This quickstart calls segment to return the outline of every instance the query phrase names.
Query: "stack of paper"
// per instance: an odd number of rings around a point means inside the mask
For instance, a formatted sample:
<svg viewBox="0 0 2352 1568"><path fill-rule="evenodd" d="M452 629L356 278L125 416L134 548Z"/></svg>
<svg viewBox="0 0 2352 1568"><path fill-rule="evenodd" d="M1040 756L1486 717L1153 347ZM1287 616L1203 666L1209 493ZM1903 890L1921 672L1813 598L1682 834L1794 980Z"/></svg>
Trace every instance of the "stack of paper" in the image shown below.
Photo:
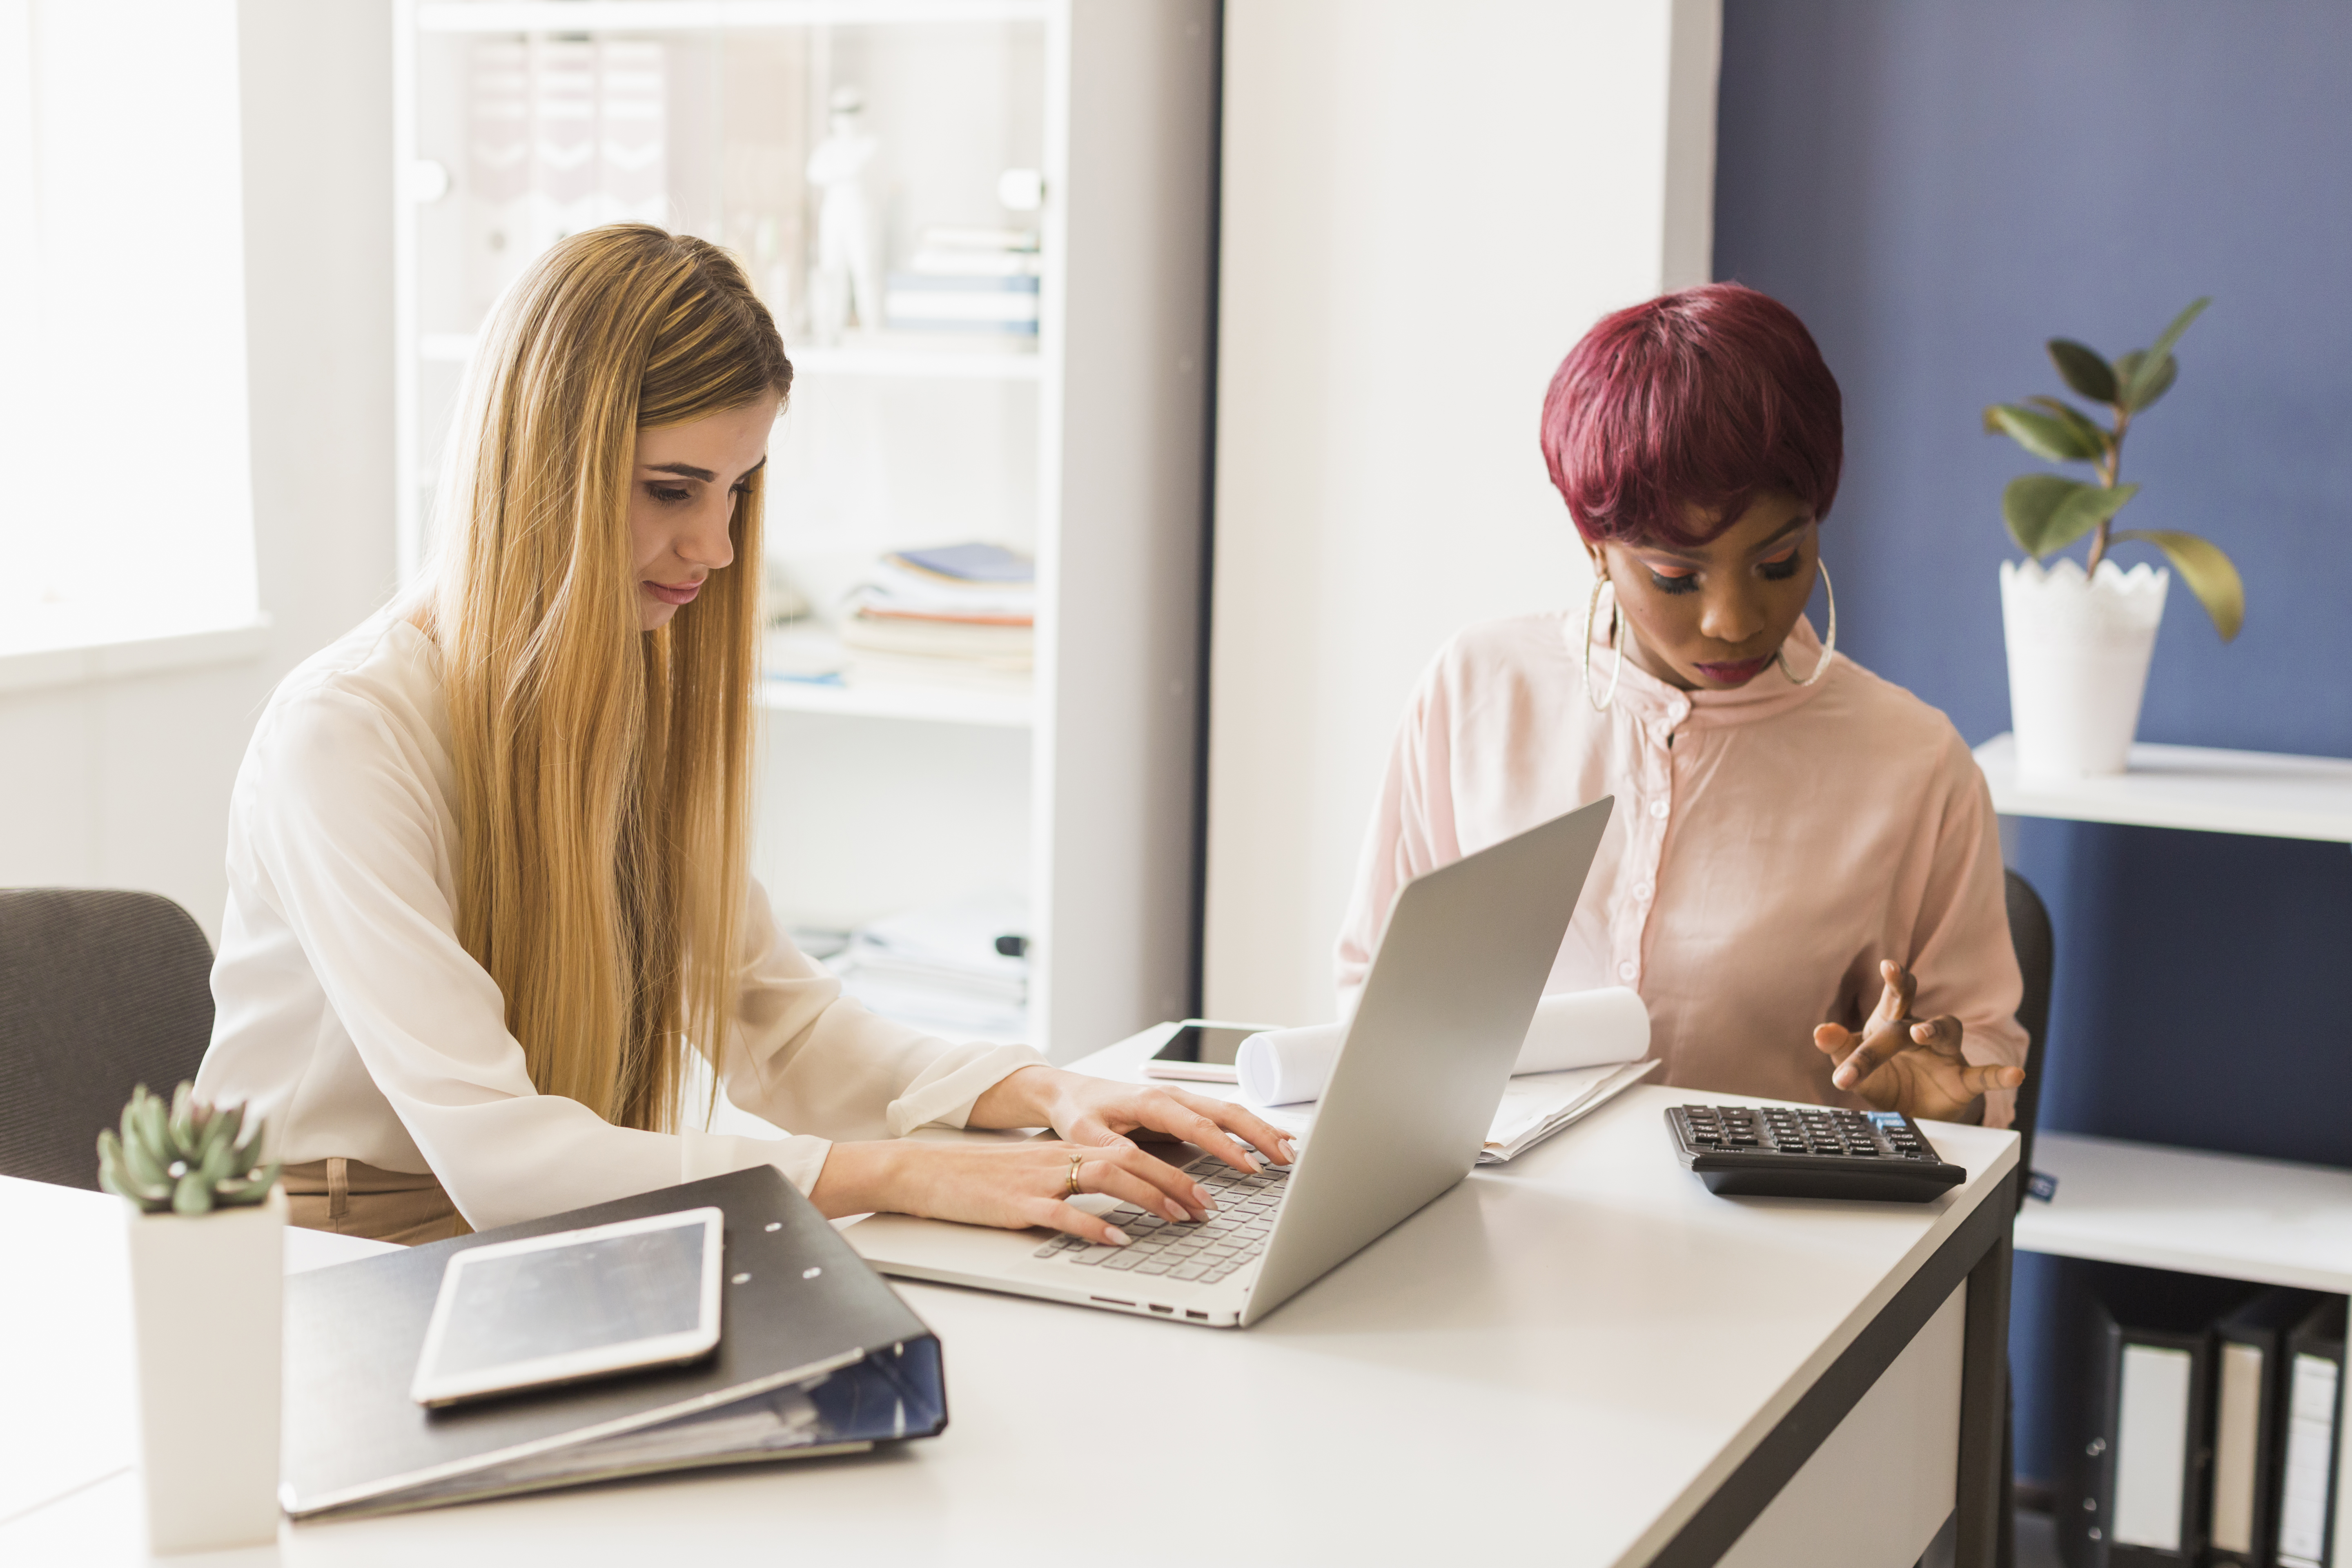
<svg viewBox="0 0 2352 1568"><path fill-rule="evenodd" d="M957 661L975 668L1002 673L1024 673L1033 667L1035 596L1034 563L1000 544L976 543L901 552L884 557L853 595L840 631L844 644L858 656L857 672L866 673L870 656L902 661Z"/></svg>
<svg viewBox="0 0 2352 1568"><path fill-rule="evenodd" d="M924 231L907 268L887 277L883 314L895 331L971 332L1034 340L1039 327L1040 258L1035 234L1018 230L934 228Z"/></svg>
<svg viewBox="0 0 2352 1568"><path fill-rule="evenodd" d="M1579 1121L1643 1078L1660 1065L1659 1058L1638 1062L1602 1065L1558 1072L1513 1077L1508 1083L1479 1156L1479 1163L1498 1163L1509 1161Z"/></svg>
<svg viewBox="0 0 2352 1568"><path fill-rule="evenodd" d="M877 1013L923 1027L988 1036L1018 1037L1026 1031L1026 900L1017 894L992 892L874 921L852 933L847 946L827 964L842 979L845 991Z"/></svg>

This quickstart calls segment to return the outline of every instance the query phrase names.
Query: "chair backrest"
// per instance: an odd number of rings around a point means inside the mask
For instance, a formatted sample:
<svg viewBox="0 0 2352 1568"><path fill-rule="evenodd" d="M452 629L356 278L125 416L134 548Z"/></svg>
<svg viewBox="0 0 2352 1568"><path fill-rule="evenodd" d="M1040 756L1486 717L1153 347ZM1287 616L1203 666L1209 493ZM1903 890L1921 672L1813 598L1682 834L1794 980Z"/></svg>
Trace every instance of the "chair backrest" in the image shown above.
<svg viewBox="0 0 2352 1568"><path fill-rule="evenodd" d="M171 900L149 892L36 888L0 890L0 1173L96 1190L96 1134L118 1121L121 1108L138 1083L167 1096L179 1081L193 1079L209 1041L215 1013L208 982L213 952L195 920Z"/></svg>
<svg viewBox="0 0 2352 1568"><path fill-rule="evenodd" d="M2031 1173L2054 962L2054 940L2046 908L2032 885L2014 869L2005 870L2006 908L2014 951L2024 984L2016 1017L2028 1035L2025 1081L2017 1092L2015 1127L2021 1135L2020 1203L2024 1199L2024 1181Z"/></svg>

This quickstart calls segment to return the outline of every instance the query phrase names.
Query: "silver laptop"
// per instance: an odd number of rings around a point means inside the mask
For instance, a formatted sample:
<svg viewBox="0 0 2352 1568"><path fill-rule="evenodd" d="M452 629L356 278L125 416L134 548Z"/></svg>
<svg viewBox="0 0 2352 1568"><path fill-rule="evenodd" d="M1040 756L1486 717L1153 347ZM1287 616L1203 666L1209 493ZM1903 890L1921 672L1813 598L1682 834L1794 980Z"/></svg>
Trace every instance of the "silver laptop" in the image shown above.
<svg viewBox="0 0 2352 1568"><path fill-rule="evenodd" d="M1180 1163L1213 1192L1219 1207L1206 1221L1180 1225L1099 1196L1076 1200L1109 1218L1132 1238L1128 1247L1097 1246L1036 1230L1016 1232L896 1215L875 1215L845 1232L855 1247L881 1272L1222 1328L1250 1325L1458 1183L1473 1168L1601 841L1613 801L1608 797L1408 882L1395 900L1312 1128L1293 1167L1248 1176L1187 1144L1148 1150Z"/></svg>

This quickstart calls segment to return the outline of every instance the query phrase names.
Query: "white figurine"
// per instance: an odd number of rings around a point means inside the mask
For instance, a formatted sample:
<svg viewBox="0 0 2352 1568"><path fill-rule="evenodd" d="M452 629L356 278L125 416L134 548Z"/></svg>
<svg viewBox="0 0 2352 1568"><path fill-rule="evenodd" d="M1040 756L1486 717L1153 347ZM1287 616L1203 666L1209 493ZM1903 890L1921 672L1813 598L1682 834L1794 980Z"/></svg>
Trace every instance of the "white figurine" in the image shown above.
<svg viewBox="0 0 2352 1568"><path fill-rule="evenodd" d="M836 343L852 315L862 329L874 330L881 325L880 296L863 173L877 153L877 142L862 127L863 95L855 86L843 86L831 95L829 132L812 153L806 177L822 194L817 212L815 265L810 289L811 327L817 342Z"/></svg>

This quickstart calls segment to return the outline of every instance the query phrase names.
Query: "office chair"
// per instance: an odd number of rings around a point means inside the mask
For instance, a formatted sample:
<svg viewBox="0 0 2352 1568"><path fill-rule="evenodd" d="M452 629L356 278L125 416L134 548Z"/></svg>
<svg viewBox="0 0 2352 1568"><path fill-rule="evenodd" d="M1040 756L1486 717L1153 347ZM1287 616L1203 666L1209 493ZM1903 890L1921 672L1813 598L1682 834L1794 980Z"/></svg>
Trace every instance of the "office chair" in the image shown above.
<svg viewBox="0 0 2352 1568"><path fill-rule="evenodd" d="M114 889L0 889L0 1174L97 1190L96 1134L117 1122L122 1107L138 1083L164 1095L194 1074L209 1041L215 1014L208 981L213 955L204 933L185 910L161 895Z"/></svg>
<svg viewBox="0 0 2352 1568"><path fill-rule="evenodd" d="M2017 1206L2026 1201L2041 1089L2054 957L2054 938L2046 908L2029 881L2013 869L2005 869L2005 899L2012 944L2023 983L2016 1017L2028 1035L2025 1080L2017 1092L2013 1126L2021 1135ZM2001 1484L2001 1531L1996 1545L1996 1568L2015 1568L2015 1426L2013 1384L2005 1390L2006 1415Z"/></svg>
<svg viewBox="0 0 2352 1568"><path fill-rule="evenodd" d="M2024 1179L2031 1172L2050 1005L2054 953L2053 935L2047 910L2031 884L2014 869L2005 870L2005 891L2008 919L2015 954L2024 983L2016 1018L2029 1036L2025 1080L2017 1092L2014 1126L2021 1135L2019 1205L2025 1198Z"/></svg>

